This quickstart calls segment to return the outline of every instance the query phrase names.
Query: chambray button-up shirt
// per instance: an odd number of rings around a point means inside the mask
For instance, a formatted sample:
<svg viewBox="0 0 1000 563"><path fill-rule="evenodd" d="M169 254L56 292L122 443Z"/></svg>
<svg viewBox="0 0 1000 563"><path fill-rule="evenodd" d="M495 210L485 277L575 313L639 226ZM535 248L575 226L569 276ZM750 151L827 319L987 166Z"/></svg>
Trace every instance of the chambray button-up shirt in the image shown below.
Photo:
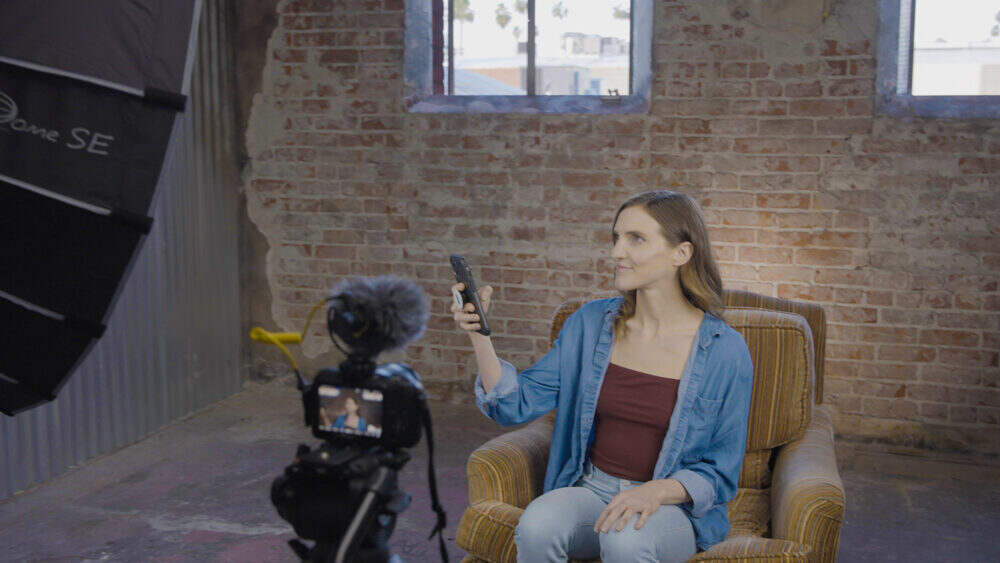
<svg viewBox="0 0 1000 563"><path fill-rule="evenodd" d="M653 471L653 479L673 478L682 483L692 500L679 505L693 524L698 548L702 551L725 539L730 527L726 504L734 498L745 451L753 377L753 367L749 350L742 335L719 318L706 312L700 325L678 386L677 401ZM476 376L475 391L478 408L487 416L504 426L523 424L557 408L543 492L573 485L582 474L587 453L594 438L593 423L598 397L610 357L613 340L613 320L623 298L615 297L589 301L567 318L551 350L531 367L519 373L514 365L500 358L501 378L488 393L483 389L481 375Z"/></svg>

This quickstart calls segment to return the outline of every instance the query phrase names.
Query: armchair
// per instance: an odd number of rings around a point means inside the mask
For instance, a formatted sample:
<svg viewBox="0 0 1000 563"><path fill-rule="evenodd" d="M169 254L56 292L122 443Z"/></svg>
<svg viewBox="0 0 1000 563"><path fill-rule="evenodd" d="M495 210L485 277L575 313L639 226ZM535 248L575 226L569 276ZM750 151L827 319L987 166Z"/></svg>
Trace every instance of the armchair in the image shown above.
<svg viewBox="0 0 1000 563"><path fill-rule="evenodd" d="M825 314L819 305L769 297L745 291L726 290L723 319L744 336L751 354L755 374L746 452L735 498L727 505L731 528L726 540L692 557L689 561L784 561L835 562L845 505L843 486L836 465L832 419L821 403L825 329ZM554 416L554 411L518 429L486 442L471 454L467 465L470 503L459 523L455 542L468 553L463 562L516 562L514 529L527 504L542 492ZM549 340L553 342L566 318L588 300L569 300L557 310Z"/></svg>

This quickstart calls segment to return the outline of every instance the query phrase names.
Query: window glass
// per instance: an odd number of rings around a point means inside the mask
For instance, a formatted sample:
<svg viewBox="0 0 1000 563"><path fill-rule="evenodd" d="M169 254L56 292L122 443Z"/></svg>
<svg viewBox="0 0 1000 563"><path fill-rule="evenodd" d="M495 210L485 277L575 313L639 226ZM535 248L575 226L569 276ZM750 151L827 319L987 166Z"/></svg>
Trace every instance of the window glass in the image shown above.
<svg viewBox="0 0 1000 563"><path fill-rule="evenodd" d="M629 95L629 57L630 25L628 0L536 0L536 87L538 95L608 95L610 90L616 90L619 95Z"/></svg>
<svg viewBox="0 0 1000 563"><path fill-rule="evenodd" d="M455 18L454 22L455 60L455 95L526 95L525 86L527 62L527 0L454 0ZM448 2L445 1L444 49L447 54L447 43ZM447 93L448 60L446 55L444 59L445 90Z"/></svg>
<svg viewBox="0 0 1000 563"><path fill-rule="evenodd" d="M1000 3L996 0L915 0L912 45L912 79L911 94L918 96L941 95L1000 95Z"/></svg>

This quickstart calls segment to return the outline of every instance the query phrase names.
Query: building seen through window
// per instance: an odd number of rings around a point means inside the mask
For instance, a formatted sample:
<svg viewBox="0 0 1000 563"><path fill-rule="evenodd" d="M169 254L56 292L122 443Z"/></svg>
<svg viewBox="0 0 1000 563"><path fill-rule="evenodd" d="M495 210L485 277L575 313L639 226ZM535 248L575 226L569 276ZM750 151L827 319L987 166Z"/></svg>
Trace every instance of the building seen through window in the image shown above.
<svg viewBox="0 0 1000 563"><path fill-rule="evenodd" d="M914 0L912 7L912 73L911 94L918 96L1000 95L1000 2L993 0Z"/></svg>
<svg viewBox="0 0 1000 563"><path fill-rule="evenodd" d="M455 95L552 95L630 95L630 57L631 13L629 0L590 0L583 2L544 0L442 0L442 15L435 47L442 51L435 59L441 62L438 91ZM453 60L454 70L448 67Z"/></svg>

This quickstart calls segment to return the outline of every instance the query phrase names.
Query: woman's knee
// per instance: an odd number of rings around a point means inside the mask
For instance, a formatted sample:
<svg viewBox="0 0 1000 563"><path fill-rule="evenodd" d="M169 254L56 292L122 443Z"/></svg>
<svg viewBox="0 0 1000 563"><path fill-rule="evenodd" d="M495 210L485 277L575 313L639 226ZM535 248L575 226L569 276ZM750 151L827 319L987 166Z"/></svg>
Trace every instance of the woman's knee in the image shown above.
<svg viewBox="0 0 1000 563"><path fill-rule="evenodd" d="M634 515L620 532L613 526L608 532L599 534L601 558L604 563L615 563L656 561L656 542L657 538L650 534L644 534L634 528L638 515Z"/></svg>
<svg viewBox="0 0 1000 563"><path fill-rule="evenodd" d="M639 531L634 528L639 516L635 514L619 533L614 526L609 532L600 534L601 557L605 563L676 561L685 561L696 552L693 541L693 531L683 515L684 521L680 522L664 513L654 522L649 519Z"/></svg>
<svg viewBox="0 0 1000 563"><path fill-rule="evenodd" d="M565 518L560 518L560 513L564 513L554 495L547 498L543 495L530 502L521 516L515 529L515 537L547 537L558 533L565 524Z"/></svg>
<svg viewBox="0 0 1000 563"><path fill-rule="evenodd" d="M522 514L514 531L515 541L520 544L525 543L537 544L541 543L566 542L580 524L576 518L578 510L576 504L580 501L576 496L585 493L567 488L553 490L533 500L526 508Z"/></svg>

